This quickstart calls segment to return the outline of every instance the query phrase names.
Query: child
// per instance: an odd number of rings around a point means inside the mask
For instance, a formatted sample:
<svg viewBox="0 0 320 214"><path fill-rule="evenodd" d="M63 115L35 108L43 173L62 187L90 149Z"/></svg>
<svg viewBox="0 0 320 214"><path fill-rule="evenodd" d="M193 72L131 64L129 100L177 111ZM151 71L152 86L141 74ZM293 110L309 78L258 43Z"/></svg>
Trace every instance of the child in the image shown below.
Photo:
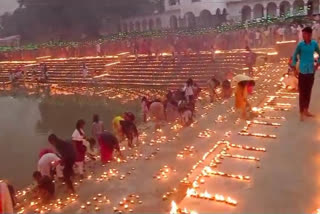
<svg viewBox="0 0 320 214"><path fill-rule="evenodd" d="M294 92L298 91L298 78L295 76L293 71L292 71L288 72L288 73L284 75L283 79L283 83L286 88L290 91L294 91Z"/></svg>
<svg viewBox="0 0 320 214"><path fill-rule="evenodd" d="M85 135L83 129L85 125L85 121L83 120L78 120L76 126L76 128L72 135L72 140L74 145L76 149L76 160L75 164L77 171L77 172L80 176L82 179L84 176L84 162L85 158L86 148L84 145L85 140L86 142Z"/></svg>
<svg viewBox="0 0 320 214"><path fill-rule="evenodd" d="M180 109L180 112L182 125L186 127L192 124L193 120L193 116L192 111L188 108L184 108Z"/></svg>
<svg viewBox="0 0 320 214"><path fill-rule="evenodd" d="M216 100L217 96L216 89L220 86L220 82L214 77L210 78L212 79L209 79L207 83L210 96L210 102L212 103Z"/></svg>
<svg viewBox="0 0 320 214"><path fill-rule="evenodd" d="M82 66L82 72L83 78L86 78L88 74L88 69L85 63L83 63Z"/></svg>
<svg viewBox="0 0 320 214"><path fill-rule="evenodd" d="M288 72L283 77L283 83L285 87L289 90L296 91L298 91L298 81L297 74L294 72L298 69L293 69L291 65L292 63L292 57L290 57L288 64Z"/></svg>
<svg viewBox="0 0 320 214"><path fill-rule="evenodd" d="M133 142L134 140L136 145L138 142L138 140L139 134L135 124L130 120L122 120L124 121L120 121L121 127L122 125L122 131L127 138L128 140L128 146L131 148L133 148Z"/></svg>
<svg viewBox="0 0 320 214"><path fill-rule="evenodd" d="M149 109L148 106L149 106L148 103L149 103L146 97L144 96L141 101L141 105L143 116L143 122L147 122L147 114Z"/></svg>
<svg viewBox="0 0 320 214"><path fill-rule="evenodd" d="M241 111L241 117L242 119L246 119L247 117L247 110L251 108L250 105L250 104L247 99L248 95L249 91L248 93L249 88L253 87L254 83L249 81L242 81L237 84L237 86L235 94L235 108Z"/></svg>
<svg viewBox="0 0 320 214"><path fill-rule="evenodd" d="M231 97L232 95L232 91L231 84L229 80L224 80L222 83L222 97L225 99L227 99Z"/></svg>
<svg viewBox="0 0 320 214"><path fill-rule="evenodd" d="M51 178L47 176L42 176L40 172L39 171L36 171L33 173L33 177L34 179L37 183L37 185L35 189L35 193L36 197L41 198L43 201L45 203L53 199L54 198L55 190L55 186Z"/></svg>

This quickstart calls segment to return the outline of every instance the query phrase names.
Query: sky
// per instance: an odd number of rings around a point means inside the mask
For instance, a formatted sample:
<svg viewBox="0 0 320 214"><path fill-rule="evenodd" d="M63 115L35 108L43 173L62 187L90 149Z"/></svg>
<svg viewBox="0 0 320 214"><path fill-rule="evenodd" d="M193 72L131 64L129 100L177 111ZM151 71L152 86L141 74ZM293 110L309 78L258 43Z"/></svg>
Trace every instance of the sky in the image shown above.
<svg viewBox="0 0 320 214"><path fill-rule="evenodd" d="M6 12L11 12L18 7L17 1L15 0L0 0L0 15L1 15Z"/></svg>

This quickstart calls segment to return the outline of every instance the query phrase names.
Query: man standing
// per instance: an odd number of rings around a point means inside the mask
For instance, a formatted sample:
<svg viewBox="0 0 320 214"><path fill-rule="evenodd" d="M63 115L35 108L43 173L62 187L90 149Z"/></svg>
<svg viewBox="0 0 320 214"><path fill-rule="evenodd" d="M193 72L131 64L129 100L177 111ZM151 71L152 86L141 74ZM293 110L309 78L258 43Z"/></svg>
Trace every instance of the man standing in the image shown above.
<svg viewBox="0 0 320 214"><path fill-rule="evenodd" d="M212 103L216 100L217 96L216 91L217 87L221 84L220 83L215 77L211 77L213 78L209 79L207 83L209 91L210 97L210 103Z"/></svg>
<svg viewBox="0 0 320 214"><path fill-rule="evenodd" d="M293 58L292 65L295 70L296 74L298 73L295 66L296 66L298 54L299 56L300 63L299 65L299 72L298 76L299 80L299 96L300 116L300 120L303 121L305 117L315 117L309 111L309 104L310 102L312 89L314 81L314 74L318 67L320 62L320 59L315 65L314 58L314 53L316 52L320 54L319 46L315 40L312 40L312 27L305 27L302 31L303 41L299 42L294 53Z"/></svg>
<svg viewBox="0 0 320 214"><path fill-rule="evenodd" d="M250 48L248 45L246 48L247 55L246 56L246 64L248 68L248 75L251 77L253 77L254 73L253 75L253 67L256 61L256 56Z"/></svg>

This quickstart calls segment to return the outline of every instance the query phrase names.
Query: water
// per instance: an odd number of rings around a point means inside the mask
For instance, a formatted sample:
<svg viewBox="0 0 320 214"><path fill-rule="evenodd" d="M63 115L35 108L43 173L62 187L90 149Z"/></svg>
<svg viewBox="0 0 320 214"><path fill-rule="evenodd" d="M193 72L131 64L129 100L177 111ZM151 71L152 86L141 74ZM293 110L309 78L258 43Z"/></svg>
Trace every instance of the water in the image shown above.
<svg viewBox="0 0 320 214"><path fill-rule="evenodd" d="M75 128L76 121L83 118L86 122L85 131L88 137L91 135L91 131L92 117L95 113L99 114L101 119L104 123L107 130L111 130L111 121L114 116L122 114L125 111L131 111L137 114L139 106L138 103L132 103L124 104L114 101L109 101L104 98L97 98L78 96L63 96L47 97L16 95L4 95L0 97L0 104L1 108L0 115L0 179L7 179L18 188L24 187L32 182L32 173L36 169L39 151L43 148L50 148L47 138L49 134L54 133L63 139L70 139L71 135Z"/></svg>

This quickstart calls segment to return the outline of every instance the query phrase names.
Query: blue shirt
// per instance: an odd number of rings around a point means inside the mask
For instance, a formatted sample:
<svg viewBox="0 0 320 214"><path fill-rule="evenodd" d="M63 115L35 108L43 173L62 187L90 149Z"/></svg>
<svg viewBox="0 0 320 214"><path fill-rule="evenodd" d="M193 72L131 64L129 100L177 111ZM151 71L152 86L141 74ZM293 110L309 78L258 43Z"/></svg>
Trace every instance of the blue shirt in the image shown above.
<svg viewBox="0 0 320 214"><path fill-rule="evenodd" d="M312 41L308 44L304 42L306 41L301 41L297 46L293 56L292 66L296 66L297 60L298 60L297 56L299 55L300 63L299 67L300 73L305 74L313 74L314 72L314 53L317 52L320 56L320 52L319 47L316 41L314 40L310 40ZM319 56L318 63L320 63L320 58Z"/></svg>

